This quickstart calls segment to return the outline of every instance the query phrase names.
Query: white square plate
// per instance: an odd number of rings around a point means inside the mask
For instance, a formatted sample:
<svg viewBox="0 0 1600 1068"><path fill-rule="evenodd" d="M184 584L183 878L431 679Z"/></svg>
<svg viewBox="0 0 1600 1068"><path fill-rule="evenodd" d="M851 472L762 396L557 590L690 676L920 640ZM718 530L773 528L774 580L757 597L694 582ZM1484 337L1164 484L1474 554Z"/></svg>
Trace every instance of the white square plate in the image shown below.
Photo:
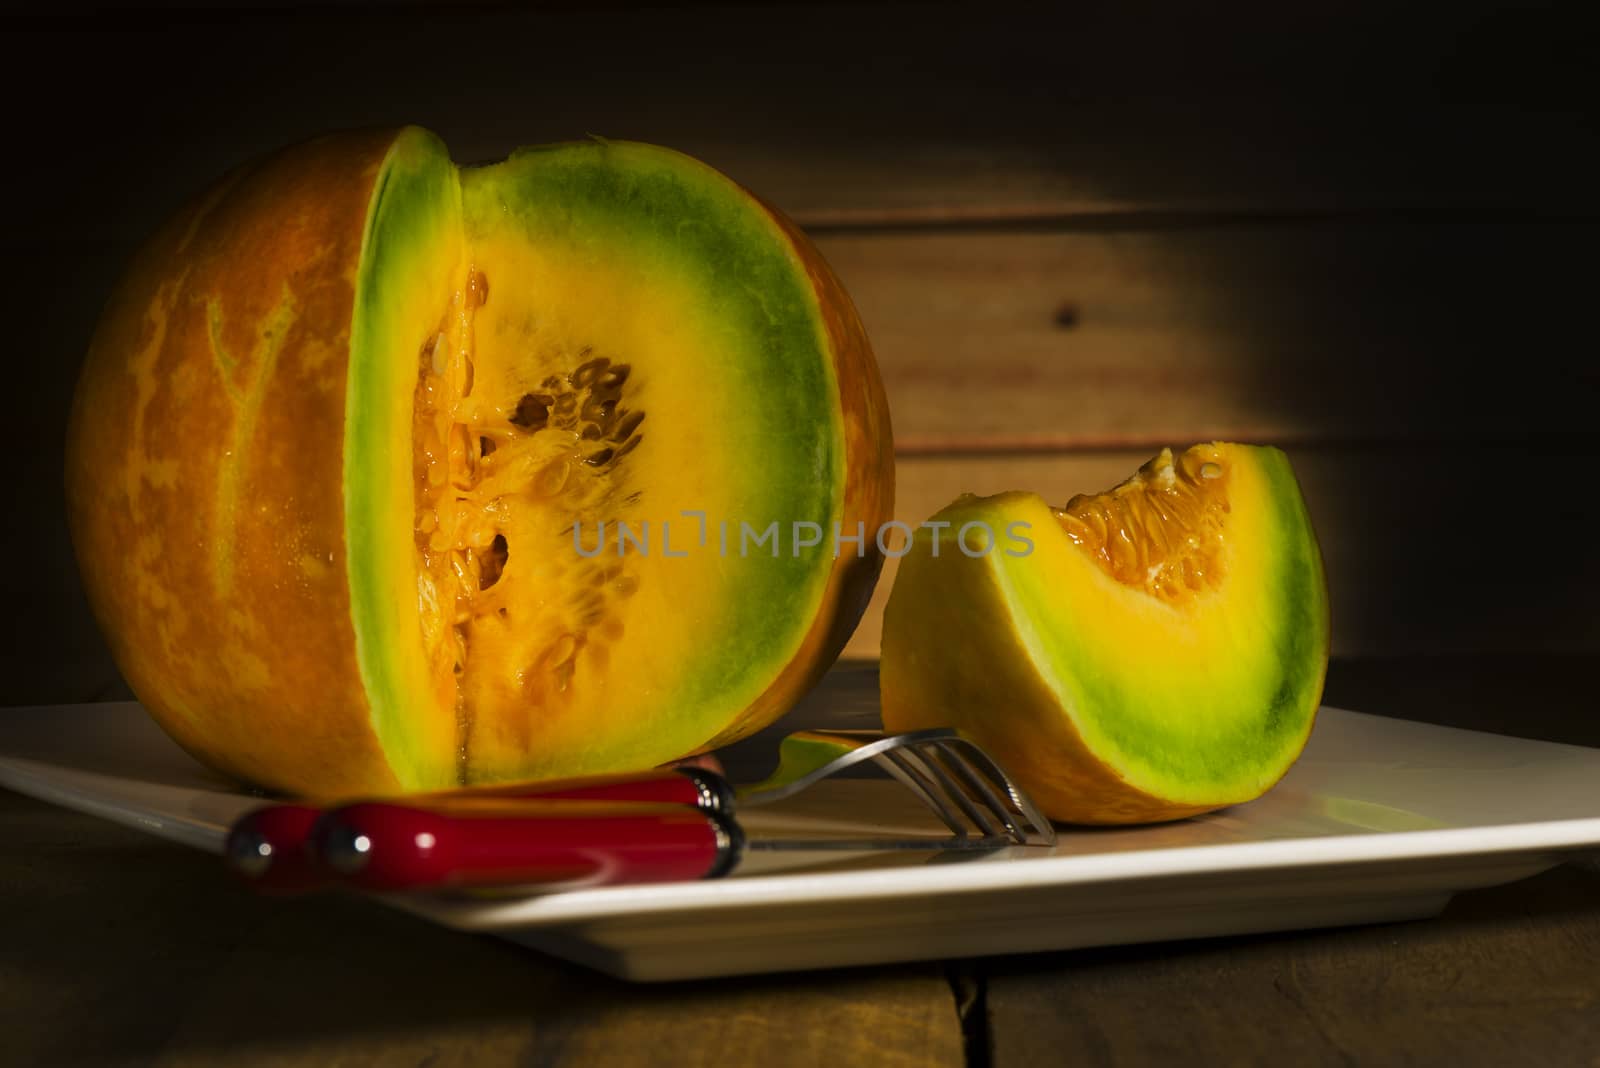
<svg viewBox="0 0 1600 1068"><path fill-rule="evenodd" d="M383 900L449 927L495 934L627 978L654 980L1006 953L1423 917L1436 914L1456 891L1513 881L1553 866L1569 851L1600 847L1600 750L1489 735L1324 708L1305 755L1280 785L1259 801L1181 823L1124 830L1064 830L1052 849L1014 848L979 857L850 855L787 871L745 867L725 880L503 896L393 895ZM134 703L0 709L0 785L216 853L232 820L262 801L202 768L173 744ZM901 787L887 780L850 779L823 783L791 801L744 817L748 832L862 828L863 813L879 830L925 832L929 820ZM780 735L801 726L876 725L876 666L845 664L782 723L723 754L734 781L757 779L769 771Z"/></svg>

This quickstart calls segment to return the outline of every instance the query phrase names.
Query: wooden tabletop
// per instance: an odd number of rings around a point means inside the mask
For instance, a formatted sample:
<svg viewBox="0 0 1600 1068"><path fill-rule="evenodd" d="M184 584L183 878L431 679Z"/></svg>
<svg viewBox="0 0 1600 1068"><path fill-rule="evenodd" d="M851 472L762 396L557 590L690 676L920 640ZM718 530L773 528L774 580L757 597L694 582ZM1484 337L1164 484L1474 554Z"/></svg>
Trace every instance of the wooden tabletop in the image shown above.
<svg viewBox="0 0 1600 1068"><path fill-rule="evenodd" d="M675 1065L706 1056L727 1064L1034 1065L1070 1056L1087 1064L1242 1063L1600 1064L1600 865L1580 860L1516 884L1459 895L1439 919L1402 924L654 986L631 985L488 937L462 935L356 898L264 899L232 883L210 856L13 794L0 793L0 930L0 1027L6 1063L314 1065ZM1400 708L1551 740L1596 743L1600 724L1583 712L1577 680L1597 667L1592 659L1547 658L1530 663L1337 663L1330 677L1329 700L1382 712Z"/></svg>

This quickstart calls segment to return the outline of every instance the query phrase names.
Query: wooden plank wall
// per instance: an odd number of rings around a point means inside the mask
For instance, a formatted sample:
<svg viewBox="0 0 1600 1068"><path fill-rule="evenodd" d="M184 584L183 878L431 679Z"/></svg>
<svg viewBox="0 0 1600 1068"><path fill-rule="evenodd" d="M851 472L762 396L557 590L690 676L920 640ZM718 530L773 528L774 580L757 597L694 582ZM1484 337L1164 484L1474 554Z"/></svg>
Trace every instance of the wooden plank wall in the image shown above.
<svg viewBox="0 0 1600 1068"><path fill-rule="evenodd" d="M441 132L461 160L499 157L512 145L595 133L671 144L706 158L785 208L811 230L856 297L881 359L898 438L900 518L915 524L960 492L1032 487L1054 500L1112 485L1162 444L1226 437L1284 444L1301 474L1328 559L1339 656L1597 649L1596 589L1593 413L1600 395L1592 335L1598 129L1588 98L1588 40L1566 8L1455 4L1447 17L1371 3L1339 11L1250 4L1225 13L1179 7L857 4L784 8L288 9L241 16L149 12L5 26L10 65L0 75L13 156L4 174L4 309L14 334L3 432L13 472L4 595L30 619L7 647L5 702L81 700L121 691L78 589L60 509L60 441L72 379L102 298L133 244L198 186L250 155L327 128L414 120ZM875 653L886 581L849 652Z"/></svg>

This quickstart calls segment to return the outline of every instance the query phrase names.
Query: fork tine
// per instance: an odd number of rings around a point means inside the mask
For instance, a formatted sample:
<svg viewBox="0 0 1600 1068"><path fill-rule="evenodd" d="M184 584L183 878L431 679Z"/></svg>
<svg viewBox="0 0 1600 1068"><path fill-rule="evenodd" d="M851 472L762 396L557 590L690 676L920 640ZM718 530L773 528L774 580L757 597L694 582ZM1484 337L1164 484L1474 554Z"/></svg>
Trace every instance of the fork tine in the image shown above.
<svg viewBox="0 0 1600 1068"><path fill-rule="evenodd" d="M932 790L913 766L903 760L900 752L891 748L881 753L874 759L938 815L956 837L967 837L969 830L952 809Z"/></svg>
<svg viewBox="0 0 1600 1068"><path fill-rule="evenodd" d="M1057 838L1054 825L1042 815L1027 797L984 750L968 739L958 736L939 744L954 748L959 746L966 756L985 776L1002 789L1009 798L1014 808L1026 821L1032 833L1037 835L1046 844L1053 844Z"/></svg>
<svg viewBox="0 0 1600 1068"><path fill-rule="evenodd" d="M781 743L779 768L764 781L737 788L738 804L754 806L779 801L849 768L872 762L897 781L941 820L957 842L1010 842L1023 845L1054 843L1056 831L997 764L977 745L949 728L934 728L892 735L880 730L837 730L820 728L792 733Z"/></svg>
<svg viewBox="0 0 1600 1068"><path fill-rule="evenodd" d="M974 769L963 755L942 742L929 742L920 747L933 751L953 769L959 777L978 793L985 803L989 812L1004 823L1006 831L1018 844L1026 844L1028 834L1013 815L1010 807L984 776Z"/></svg>
<svg viewBox="0 0 1600 1068"><path fill-rule="evenodd" d="M953 801L974 825L987 835L1003 835L1010 831L1015 838L1015 829L1009 825L1002 827L994 818L991 809L974 803L970 796L951 776L945 766L944 762L929 754L928 750L937 750L937 743L920 745L909 745L899 752L903 758L909 761L914 760L927 776L939 785L945 795Z"/></svg>

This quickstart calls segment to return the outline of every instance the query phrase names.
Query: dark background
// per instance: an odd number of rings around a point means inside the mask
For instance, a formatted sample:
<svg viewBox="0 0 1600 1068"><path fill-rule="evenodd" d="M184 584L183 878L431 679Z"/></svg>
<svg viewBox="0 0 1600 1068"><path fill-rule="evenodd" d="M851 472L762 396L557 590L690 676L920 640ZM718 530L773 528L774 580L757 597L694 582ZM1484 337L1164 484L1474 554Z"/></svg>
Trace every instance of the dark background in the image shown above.
<svg viewBox="0 0 1600 1068"><path fill-rule="evenodd" d="M258 153L333 128L415 122L439 131L460 161L498 158L518 144L598 134L666 143L703 157L790 212L815 235L860 304L888 385L900 456L900 518L916 523L961 491L1034 488L1055 499L1110 486L1160 446L1217 437L1284 444L1299 470L1323 541L1333 593L1336 659L1327 697L1348 706L1462 723L1504 722L1523 706L1543 717L1530 732L1596 742L1588 687L1599 646L1594 417L1600 386L1594 358L1597 209L1596 40L1573 7L1483 4L1418 7L1249 4L1218 12L1180 5L878 4L768 8L700 5L276 6L227 15L200 9L84 8L5 22L3 296L12 377L0 432L13 475L3 594L17 608L0 680L0 703L49 703L125 696L77 584L60 498L62 438L72 384L101 303L133 247L168 213L221 172ZM874 656L886 581L849 654Z"/></svg>

